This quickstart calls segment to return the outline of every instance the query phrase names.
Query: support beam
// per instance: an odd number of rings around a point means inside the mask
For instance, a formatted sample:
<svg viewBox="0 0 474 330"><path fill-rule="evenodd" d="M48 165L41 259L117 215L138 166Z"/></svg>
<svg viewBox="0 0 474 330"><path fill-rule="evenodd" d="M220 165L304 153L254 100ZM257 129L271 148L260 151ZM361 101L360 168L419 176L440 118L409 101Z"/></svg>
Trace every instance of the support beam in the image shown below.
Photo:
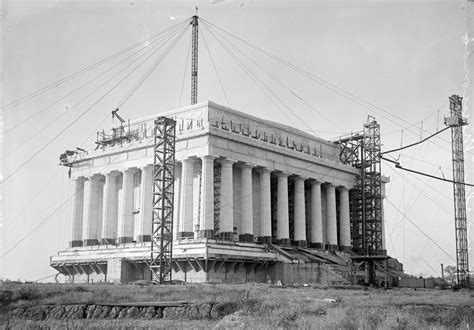
<svg viewBox="0 0 474 330"><path fill-rule="evenodd" d="M284 173L277 173L278 181L278 185L277 202L278 200L277 209L277 243L284 246L290 246L289 229L289 217L288 194L288 174Z"/></svg>
<svg viewBox="0 0 474 330"><path fill-rule="evenodd" d="M142 176L141 181L141 195L140 215L136 229L137 231L137 242L150 242L151 238L152 224L151 220L153 215L153 165L148 165L141 168L141 172Z"/></svg>
<svg viewBox="0 0 474 330"><path fill-rule="evenodd" d="M305 201L304 178L300 177L295 177L294 202L294 240L296 244L300 247L307 247L306 234L306 222Z"/></svg>
<svg viewBox="0 0 474 330"><path fill-rule="evenodd" d="M331 250L338 250L337 235L337 228L336 205L336 199L335 186L331 184L326 184L326 192L327 214L327 234L328 248Z"/></svg>
<svg viewBox="0 0 474 330"><path fill-rule="evenodd" d="M71 239L69 243L69 247L77 247L83 245L82 236L83 231L84 199L84 193L85 177L78 177L74 182L74 190L73 209L73 213L71 229Z"/></svg>
<svg viewBox="0 0 474 330"><path fill-rule="evenodd" d="M220 219L221 217L220 226L220 237L224 240L233 241L234 232L233 234L234 220L233 215L234 211L233 198L233 169L232 169L234 161L229 159L224 159L219 161L221 165L221 206Z"/></svg>
<svg viewBox="0 0 474 330"><path fill-rule="evenodd" d="M194 163L192 159L189 158L182 161L182 175L181 184L180 207L180 219L178 233L178 238L187 237L194 237L193 224L193 177Z"/></svg>
<svg viewBox="0 0 474 330"><path fill-rule="evenodd" d="M118 212L118 197L117 180L120 174L118 171L113 171L106 174L105 180L104 191L104 198L103 221L101 239L101 244L105 245L110 244L114 244L116 243Z"/></svg>
<svg viewBox="0 0 474 330"><path fill-rule="evenodd" d="M262 243L271 243L272 230L271 225L271 185L270 176L271 170L264 168L260 168L260 192L261 196L260 201L260 234L259 241Z"/></svg>
<svg viewBox="0 0 474 330"><path fill-rule="evenodd" d="M122 207L122 215L119 219L118 224L118 241L117 239L118 244L130 243L133 239L133 205L134 197L133 193L134 187L134 181L133 179L136 169L127 169L123 171L123 192L122 196L123 200Z"/></svg>
<svg viewBox="0 0 474 330"><path fill-rule="evenodd" d="M311 241L310 245L312 248L316 248L320 249L323 248L323 231L322 214L321 191L321 183L314 180L311 183L311 201L310 205L311 209L310 213L311 215Z"/></svg>
<svg viewBox="0 0 474 330"><path fill-rule="evenodd" d="M102 176L98 175L94 175L89 178L89 184L85 188L85 203L84 207L85 219L83 227L83 242L84 246L90 246L99 244L98 240L99 236L98 234L101 230L103 210L103 185L101 180Z"/></svg>
<svg viewBox="0 0 474 330"><path fill-rule="evenodd" d="M350 230L350 221L349 198L349 190L344 187L339 188L340 202L340 248L344 251L349 252L351 251Z"/></svg>
<svg viewBox="0 0 474 330"><path fill-rule="evenodd" d="M253 242L253 202L252 179L252 165L245 164L241 166L242 197L241 199L242 221L241 220L242 225L242 233L239 237L239 241L244 242Z"/></svg>
<svg viewBox="0 0 474 330"><path fill-rule="evenodd" d="M201 205L200 222L198 234L198 237L205 238L214 238L215 231L214 230L214 161L215 157L209 155L201 156L202 162L202 171L201 194Z"/></svg>

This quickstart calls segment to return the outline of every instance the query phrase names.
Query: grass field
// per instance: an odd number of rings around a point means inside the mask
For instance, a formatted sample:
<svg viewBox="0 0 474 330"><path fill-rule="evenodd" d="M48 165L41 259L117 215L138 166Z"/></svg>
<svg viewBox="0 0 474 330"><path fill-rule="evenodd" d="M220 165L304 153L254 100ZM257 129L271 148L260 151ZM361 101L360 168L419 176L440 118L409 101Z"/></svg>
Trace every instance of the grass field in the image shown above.
<svg viewBox="0 0 474 330"><path fill-rule="evenodd" d="M198 320L185 320L160 319L151 321L134 319L112 320L72 320L30 321L9 319L8 312L16 307L28 305L49 304L103 303L108 302L186 301L190 303L229 303L240 312L235 315L233 325L240 325L246 328L291 328L362 329L463 328L468 329L474 325L474 291L423 290L395 289L390 290L374 289L365 290L355 289L342 289L319 287L275 287L265 284L225 285L212 285L200 284L169 286L108 285L104 284L93 285L25 284L5 283L0 285L1 313L0 321L3 327L22 328L82 328L86 327L107 328L211 328L219 323L221 319Z"/></svg>

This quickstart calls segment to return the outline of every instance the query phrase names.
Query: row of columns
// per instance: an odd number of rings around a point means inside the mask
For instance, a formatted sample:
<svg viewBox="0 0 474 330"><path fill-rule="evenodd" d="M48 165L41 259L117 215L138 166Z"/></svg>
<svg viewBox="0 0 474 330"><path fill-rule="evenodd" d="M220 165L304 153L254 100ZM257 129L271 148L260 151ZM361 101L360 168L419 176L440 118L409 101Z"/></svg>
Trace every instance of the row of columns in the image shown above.
<svg viewBox="0 0 474 330"><path fill-rule="evenodd" d="M127 169L121 172L113 171L104 175L93 175L88 178L80 177L75 180L75 195L70 247L103 244L120 244L134 241L141 242L150 241L153 191L153 165L148 165L141 168L141 190L139 215L134 217L134 176L138 169ZM338 240L336 201L336 187L331 184L325 184L326 201L326 226L323 226L321 181L292 175L294 182L294 231L293 238L296 245L305 246L309 243L312 247L321 248L327 244L332 248L350 249L349 190L338 186L340 203L339 216L339 245ZM234 237L234 190L233 165L237 162L230 159L217 159L211 155L202 156L199 210L197 237L204 238L214 238L214 161L218 161L221 166L219 235L221 239L232 241ZM254 242L254 208L259 208L258 230L260 242L272 242L271 169L259 167L259 195L260 205L254 205L252 165L238 163L241 170L241 196L240 200L241 218L239 241ZM194 165L196 158L183 159L181 170L176 171L175 192L175 229L178 238L194 237L195 191ZM277 244L290 245L289 204L288 183L289 173L276 172L277 179L276 236ZM309 219L307 219L305 201L305 180L310 180ZM308 238L306 228L307 222L311 229Z"/></svg>
<svg viewBox="0 0 474 330"><path fill-rule="evenodd" d="M137 217L134 213L135 202L134 197L134 176L139 168L127 169L121 172L115 171L102 175L95 174L87 178L81 176L75 180L75 196L73 203L72 229L70 247L104 244L118 244L131 242L135 239L139 242L150 241L153 191L153 165L148 165L140 168L141 174L140 205Z"/></svg>
<svg viewBox="0 0 474 330"><path fill-rule="evenodd" d="M295 185L294 200L294 242L301 246L306 246L308 242L314 247L321 248L327 243L333 249L339 247L350 249L349 189L342 187L338 187L340 199L339 235L340 241L338 245L338 235L336 205L336 187L331 184L325 184L327 217L326 236L326 242L323 242L323 229L321 182L311 179L310 214L309 222L311 226L310 237L306 237L305 183L307 179L300 176L293 176ZM260 205L253 205L252 172L253 166L246 164L239 164L241 171L241 196L240 200L241 218L239 241L248 242L254 242L254 208L260 208L259 229L260 234L258 238L260 242L272 242L271 175L272 170L265 168L258 167L260 186ZM197 158L190 158L182 160L182 171L179 192L175 199L179 198L179 217L177 218L178 238L189 237L194 237L194 219L193 203L195 199L194 178L194 164ZM201 158L202 162L200 194L201 197L197 237L214 238L214 161L216 157L206 155ZM233 173L232 168L235 161L228 159L217 159L221 166L220 216L219 231L220 238L226 240L233 240L234 234L234 204ZM283 245L290 245L288 178L291 174L276 172L278 182L277 201L277 243Z"/></svg>

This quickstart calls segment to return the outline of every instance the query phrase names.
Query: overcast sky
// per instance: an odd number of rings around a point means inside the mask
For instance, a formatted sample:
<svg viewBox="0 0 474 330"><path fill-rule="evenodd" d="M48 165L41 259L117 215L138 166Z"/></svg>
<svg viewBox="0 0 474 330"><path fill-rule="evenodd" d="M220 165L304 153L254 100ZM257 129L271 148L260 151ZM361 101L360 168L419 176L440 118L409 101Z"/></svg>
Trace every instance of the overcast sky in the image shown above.
<svg viewBox="0 0 474 330"><path fill-rule="evenodd" d="M284 104L263 93L206 29L201 25L199 64L199 101L210 100L256 116L287 124L329 140L361 129L368 115L374 115L381 125L383 146L385 150L418 141L443 127L443 117L449 113L448 97L453 94L472 98L472 86L467 79L474 58L466 56L473 47L471 27L468 19L472 4L461 1L280 1L214 1L5 1L3 11L3 101L5 105L99 61L137 42L150 43L154 35L192 16L197 3L200 17L272 53L336 86L336 92L295 72L228 36L229 40L256 62L258 66L234 51L255 74L262 79ZM112 123L110 114L140 77L132 76L82 117L75 119L108 90L99 86L104 78L79 89L83 84L111 66L111 62L38 96L3 111L3 176L7 178L3 185L3 212L0 257L0 278L35 280L56 273L49 265L49 257L67 248L72 207L69 201L74 185L67 179L67 169L58 165L58 157L64 150L79 147L93 150L96 131L109 128ZM392 165L383 163L383 174L390 177L385 205L387 248L389 254L403 263L407 272L416 275L440 275L440 264L455 265L455 238L451 184L395 170ZM191 33L189 28L170 53L130 99L120 109L123 118L133 119L156 114L189 104L189 64L185 72ZM446 131L430 141L392 155L404 166L446 178L452 178L450 133ZM473 148L471 144L466 154L467 181L473 182ZM470 99L464 105L468 117L473 106ZM283 87L259 68L269 72L287 87ZM471 143L469 127L465 136L465 145ZM42 151L22 166L35 152L44 147ZM210 57L214 62L223 87L219 82ZM73 122L72 126L56 138L60 131ZM78 102L94 91L84 102Z"/></svg>

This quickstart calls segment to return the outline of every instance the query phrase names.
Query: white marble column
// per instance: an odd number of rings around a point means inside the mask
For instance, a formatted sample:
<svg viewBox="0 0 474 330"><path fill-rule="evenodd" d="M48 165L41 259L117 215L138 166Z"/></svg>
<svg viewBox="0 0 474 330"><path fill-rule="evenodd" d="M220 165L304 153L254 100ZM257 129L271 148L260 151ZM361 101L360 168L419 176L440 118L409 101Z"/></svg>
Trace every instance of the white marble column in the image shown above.
<svg viewBox="0 0 474 330"><path fill-rule="evenodd" d="M253 200L252 177L252 165L245 164L240 166L241 168L242 195L241 202L242 217L241 228L241 235L239 235L239 241L246 242L253 242Z"/></svg>
<svg viewBox="0 0 474 330"><path fill-rule="evenodd" d="M118 244L120 244L132 242L133 238L133 225L134 187L134 177L135 169L127 169L123 171L123 191L122 195L123 200L122 205L122 215L118 221Z"/></svg>
<svg viewBox="0 0 474 330"><path fill-rule="evenodd" d="M201 206L200 223L199 228L198 237L210 238L214 238L214 168L214 161L215 157L209 155L201 156L202 162L201 201Z"/></svg>
<svg viewBox="0 0 474 330"><path fill-rule="evenodd" d="M151 239L153 208L153 165L147 165L141 168L141 191L140 210L139 219L136 227L137 233L137 242L149 242Z"/></svg>
<svg viewBox="0 0 474 330"><path fill-rule="evenodd" d="M220 234L222 239L232 241L234 235L233 231L234 223L233 215L234 211L233 198L233 168L232 168L234 161L229 159L220 160L221 168L221 199L220 203L221 207L220 214Z"/></svg>
<svg viewBox="0 0 474 330"><path fill-rule="evenodd" d="M180 162L176 161L175 164L175 170L174 193L174 199L173 222L173 239L177 239L179 238L178 231L179 233L180 212L180 208L181 184L181 180L182 166Z"/></svg>
<svg viewBox="0 0 474 330"><path fill-rule="evenodd" d="M178 238L187 237L193 237L194 233L193 226L193 181L194 161L190 158L182 160L182 172L180 198L180 218L178 232Z"/></svg>
<svg viewBox="0 0 474 330"><path fill-rule="evenodd" d="M349 197L349 191L346 187L342 187L339 189L340 203L340 248L344 251L348 252L351 251L350 230L350 220Z"/></svg>
<svg viewBox="0 0 474 330"><path fill-rule="evenodd" d="M116 244L115 240L117 227L118 213L118 196L117 177L121 174L117 171L113 171L106 174L105 178L104 193L103 223L102 227L101 240L101 244Z"/></svg>
<svg viewBox="0 0 474 330"><path fill-rule="evenodd" d="M313 248L323 248L323 234L322 213L321 190L321 183L314 180L311 183L311 201L310 205L311 225L311 241L310 246Z"/></svg>
<svg viewBox="0 0 474 330"><path fill-rule="evenodd" d="M336 199L335 186L329 183L326 187L327 216L327 239L329 246L328 248L331 250L337 250L337 228L336 205Z"/></svg>
<svg viewBox="0 0 474 330"><path fill-rule="evenodd" d="M294 200L294 240L296 244L301 247L307 247L306 234L306 222L305 201L304 178L300 177L295 177Z"/></svg>
<svg viewBox="0 0 474 330"><path fill-rule="evenodd" d="M278 181L277 204L277 240L278 244L283 245L290 245L289 230L289 216L288 193L288 174L284 173L277 173Z"/></svg>
<svg viewBox="0 0 474 330"><path fill-rule="evenodd" d="M271 225L271 185L270 176L271 170L264 168L260 168L260 192L261 196L260 213L260 237L259 241L266 243L271 243L272 230Z"/></svg>
<svg viewBox="0 0 474 330"><path fill-rule="evenodd" d="M98 236L99 230L102 226L103 200L103 185L101 181L102 176L98 175L89 176L89 183L85 187L85 192L84 196L85 203L84 207L85 219L83 226L83 246L99 245Z"/></svg>
<svg viewBox="0 0 474 330"><path fill-rule="evenodd" d="M71 247L83 246L82 236L83 228L84 202L84 187L85 177L80 177L74 180L74 190L73 209L71 229L71 239L69 243L70 248Z"/></svg>

